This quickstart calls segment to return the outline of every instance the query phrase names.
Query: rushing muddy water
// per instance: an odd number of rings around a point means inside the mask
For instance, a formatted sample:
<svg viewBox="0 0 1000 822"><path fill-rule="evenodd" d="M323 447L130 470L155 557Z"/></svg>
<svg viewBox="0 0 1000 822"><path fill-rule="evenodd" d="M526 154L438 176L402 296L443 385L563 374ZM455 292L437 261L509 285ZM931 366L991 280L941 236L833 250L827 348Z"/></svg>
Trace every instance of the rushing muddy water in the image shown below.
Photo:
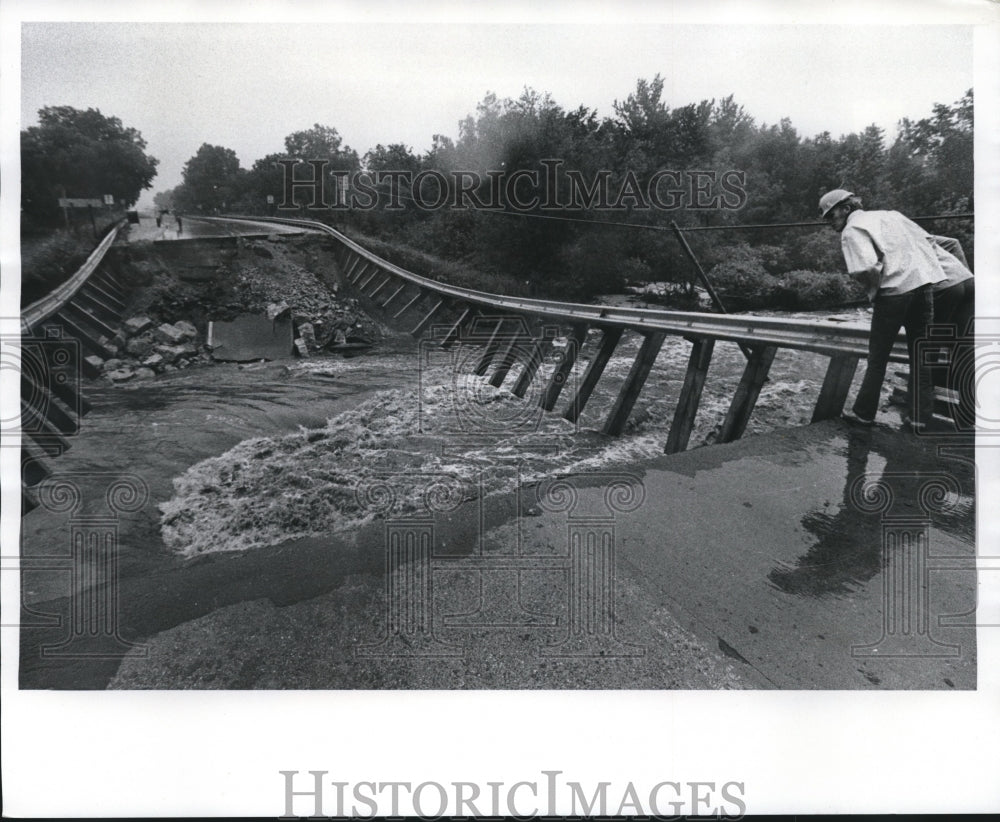
<svg viewBox="0 0 1000 822"><path fill-rule="evenodd" d="M290 366L292 374L322 376L334 387L339 379L394 386L361 394L356 404L328 419L325 425L295 430L283 435L249 438L215 457L198 462L174 480L174 497L161 505L163 541L170 550L186 555L264 547L295 537L350 530L372 517L363 495L388 477L397 485L399 511L417 507L418 483L406 484L405 477L445 476L468 498L512 488L518 483L557 474L636 464L662 454L690 353L690 344L676 336L666 340L621 437L606 437L600 431L641 344L638 335L625 335L584 412L575 424L561 417L601 337L592 332L553 413L538 410L538 396L556 365L566 339L558 339L523 400L510 393L521 367L515 364L501 389L490 387L487 377L470 375L482 349L465 346L445 351L418 343L351 359L328 357L297 361ZM747 435L808 423L829 359L808 352L779 351L747 429ZM736 344L717 344L689 447L713 442L746 362ZM865 322L864 311L835 315L840 322Z"/></svg>

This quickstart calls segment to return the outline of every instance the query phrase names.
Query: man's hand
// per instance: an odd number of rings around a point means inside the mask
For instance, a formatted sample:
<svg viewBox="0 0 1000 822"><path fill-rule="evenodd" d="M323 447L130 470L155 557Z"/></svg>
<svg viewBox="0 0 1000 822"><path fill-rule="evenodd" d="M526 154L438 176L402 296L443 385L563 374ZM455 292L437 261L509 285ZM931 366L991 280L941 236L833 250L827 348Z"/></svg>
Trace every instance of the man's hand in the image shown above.
<svg viewBox="0 0 1000 822"><path fill-rule="evenodd" d="M855 272L850 272L850 276L860 281L865 288L868 300L873 301L878 291L881 280L882 266L882 262L880 261L873 266L867 269Z"/></svg>

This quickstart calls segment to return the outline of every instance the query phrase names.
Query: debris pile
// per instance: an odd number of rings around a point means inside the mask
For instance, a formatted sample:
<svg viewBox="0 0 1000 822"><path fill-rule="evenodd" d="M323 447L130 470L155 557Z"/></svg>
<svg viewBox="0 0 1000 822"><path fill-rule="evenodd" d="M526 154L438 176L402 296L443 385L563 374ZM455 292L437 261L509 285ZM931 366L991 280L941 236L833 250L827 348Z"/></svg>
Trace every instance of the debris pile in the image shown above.
<svg viewBox="0 0 1000 822"><path fill-rule="evenodd" d="M213 357L208 323L230 323L244 317L268 318L276 328L291 323L293 341L288 353L305 357L326 351L346 353L373 345L383 338L387 330L366 314L357 300L340 293L338 282L314 244L289 243L276 236L263 240L242 240L235 249L199 249L197 258L178 260L165 255L178 253L176 248L141 250L125 264L138 287L129 305L133 315L113 338L102 338L100 354L88 358L89 364L117 384L199 364L208 364L224 356ZM200 274L196 277L188 276L193 266Z"/></svg>
<svg viewBox="0 0 1000 822"><path fill-rule="evenodd" d="M138 315L130 318L112 338L103 337L99 340L102 350L107 356L90 355L85 360L113 383L122 383L137 379L147 379L159 374L186 368L196 364L206 364L212 362L210 349L203 343L203 336L193 324L184 320L156 325L148 316Z"/></svg>
<svg viewBox="0 0 1000 822"><path fill-rule="evenodd" d="M237 292L242 295L241 312L251 314L264 312L273 320L290 312L296 331L295 346L304 357L331 346L347 342L372 344L382 336L382 330L364 312L356 299L338 295L336 289L328 290L316 275L299 266L286 263L281 266L281 278L275 276L273 271L253 265L242 267L237 278Z"/></svg>

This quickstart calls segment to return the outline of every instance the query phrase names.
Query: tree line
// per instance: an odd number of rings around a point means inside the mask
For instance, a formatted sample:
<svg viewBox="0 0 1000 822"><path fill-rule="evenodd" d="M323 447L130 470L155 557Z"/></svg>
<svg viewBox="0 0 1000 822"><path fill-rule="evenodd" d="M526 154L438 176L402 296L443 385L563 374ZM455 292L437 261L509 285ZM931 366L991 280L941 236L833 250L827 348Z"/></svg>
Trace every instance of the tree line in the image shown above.
<svg viewBox="0 0 1000 822"><path fill-rule="evenodd" d="M286 136L283 148L243 168L233 149L204 143L186 164L181 185L155 196L157 206L192 213L296 214L283 209L285 160L322 161L329 200L342 180L363 179L365 208L307 210L311 192L298 187L290 201L309 216L413 252L414 260L423 252L482 273L486 279L522 284L526 292L565 298L583 298L620 289L626 282L689 282L692 266L668 228L670 221L687 228L769 224L817 219L818 196L835 186L851 189L870 207L897 209L911 216L959 214L973 210L973 91L951 104L937 103L926 118L900 121L891 144L879 125L835 138L829 132L803 138L789 119L760 124L731 96L671 108L663 99L664 78L643 79L606 117L585 106L565 110L551 96L528 88L515 99L488 94L458 125L457 136L433 135L430 149L420 155L402 143L378 144L362 155L346 144L335 127L318 124ZM827 303L850 297L835 235L828 230L723 230L688 234L696 255L724 291L781 295L794 307L795 294L811 292L810 302ZM927 225L929 231L958 237L970 259L974 257L972 222L953 220ZM425 208L412 200L489 203L491 208ZM392 176L401 172L423 184L392 193ZM522 171L521 188L496 185ZM552 185L533 200L531 180ZM145 148L138 134L131 134L132 146ZM298 175L310 176L312 167L303 164ZM658 203L648 203L650 191L659 195ZM610 193L601 201L598 182ZM729 195L719 186L728 179Z"/></svg>
<svg viewBox="0 0 1000 822"><path fill-rule="evenodd" d="M901 121L891 144L879 125L835 138L828 132L804 138L787 118L775 124L759 123L731 96L671 108L663 99L664 78L643 79L605 118L584 106L566 110L548 95L527 88L516 100L488 94L458 126L457 137L433 134L431 149L419 155L403 143L380 144L361 155L345 144L335 128L319 125L287 136L283 150L242 169L232 149L204 144L185 167L183 184L162 197L183 210L281 214L283 170L277 160L326 160L326 192L337 189L336 179L364 171L378 197L373 207L311 211L307 214L349 229L523 283L532 293L580 298L635 282L690 280L691 265L667 227L672 220L682 227L768 224L816 219L818 196L834 187L850 188L871 208L892 208L913 216L958 214L973 210L973 91L952 104L937 103L927 118ZM795 291L813 293L804 303L828 303L851 297L835 235L827 230L705 232L689 235L697 255L725 290L766 293L793 305ZM497 192L496 175L527 171L543 182L558 161L560 174L549 200L572 203L570 171L586 183L604 179L614 208L571 207L555 212L539 200L535 209L513 208L517 190ZM405 188L392 208L390 182L375 183L376 175L400 171L425 182L416 192ZM974 253L971 221L946 221L928 227L936 233L958 236L971 259ZM422 208L407 198L415 195L431 202L468 202L470 193L498 208ZM644 207L643 191L663 171L678 172L661 191L660 207ZM717 183L730 171L740 173L742 196L720 202ZM303 209L312 194L297 188L294 201ZM702 186L703 202L691 191L691 185ZM469 179L479 179L482 185L469 190Z"/></svg>

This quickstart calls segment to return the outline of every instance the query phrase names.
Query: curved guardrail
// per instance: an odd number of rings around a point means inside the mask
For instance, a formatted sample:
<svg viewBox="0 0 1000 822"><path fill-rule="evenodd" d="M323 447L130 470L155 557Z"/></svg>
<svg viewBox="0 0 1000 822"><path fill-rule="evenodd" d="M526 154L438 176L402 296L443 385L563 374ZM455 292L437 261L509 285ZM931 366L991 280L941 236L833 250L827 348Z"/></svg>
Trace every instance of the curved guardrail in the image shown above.
<svg viewBox="0 0 1000 822"><path fill-rule="evenodd" d="M584 322L596 327L627 327L639 332L658 331L676 335L706 337L724 341L771 344L780 347L814 351L830 355L853 354L864 358L867 354L868 328L859 324L724 314L610 307L499 295L449 285L412 273L377 256L332 227L317 221L289 218L228 216L220 219L238 219L294 225L324 232L335 239L358 260L411 284L451 300L494 310L528 314L570 324ZM900 341L894 348L892 359L897 362L907 362L906 342ZM372 267L362 267L363 276L372 274Z"/></svg>
<svg viewBox="0 0 1000 822"><path fill-rule="evenodd" d="M81 375L99 373L97 359L113 354L113 342L125 303L124 293L111 272L100 268L105 256L125 224L123 219L112 228L73 275L47 295L23 309L21 315L21 426L22 508L26 512L38 504L31 489L53 472L49 460L69 448L68 437L79 431L80 419L90 408L81 391Z"/></svg>
<svg viewBox="0 0 1000 822"><path fill-rule="evenodd" d="M21 317L22 334L29 333L40 324L51 317L67 304L86 283L88 279L101 263L107 251L117 238L119 232L126 222L122 220L109 230L105 236L83 264L69 279L42 298L22 310Z"/></svg>
<svg viewBox="0 0 1000 822"><path fill-rule="evenodd" d="M625 330L642 335L642 344L603 428L605 434L621 434L666 335L682 336L693 345L665 450L670 454L687 448L716 341L738 342L748 358L716 441L729 442L742 436L778 348L816 352L831 358L814 407L812 422L837 417L843 409L859 360L867 355L869 331L864 325L838 322L609 307L498 295L444 284L412 273L379 257L335 229L318 221L290 218L224 217L294 225L324 232L338 242L335 254L344 277L384 313L396 301L403 305L390 316L399 321L409 314L418 320L409 330L416 337L426 333L434 321L444 347L460 342L485 347L474 369L481 376L493 369L491 384L500 387L517 360L524 364L512 393L523 397L552 341L541 332L544 323L557 323L568 329L568 344L538 403L548 412L554 408L590 328L601 330L602 340L562 416L575 421L587 403ZM890 358L895 362L907 363L906 341L899 340Z"/></svg>

